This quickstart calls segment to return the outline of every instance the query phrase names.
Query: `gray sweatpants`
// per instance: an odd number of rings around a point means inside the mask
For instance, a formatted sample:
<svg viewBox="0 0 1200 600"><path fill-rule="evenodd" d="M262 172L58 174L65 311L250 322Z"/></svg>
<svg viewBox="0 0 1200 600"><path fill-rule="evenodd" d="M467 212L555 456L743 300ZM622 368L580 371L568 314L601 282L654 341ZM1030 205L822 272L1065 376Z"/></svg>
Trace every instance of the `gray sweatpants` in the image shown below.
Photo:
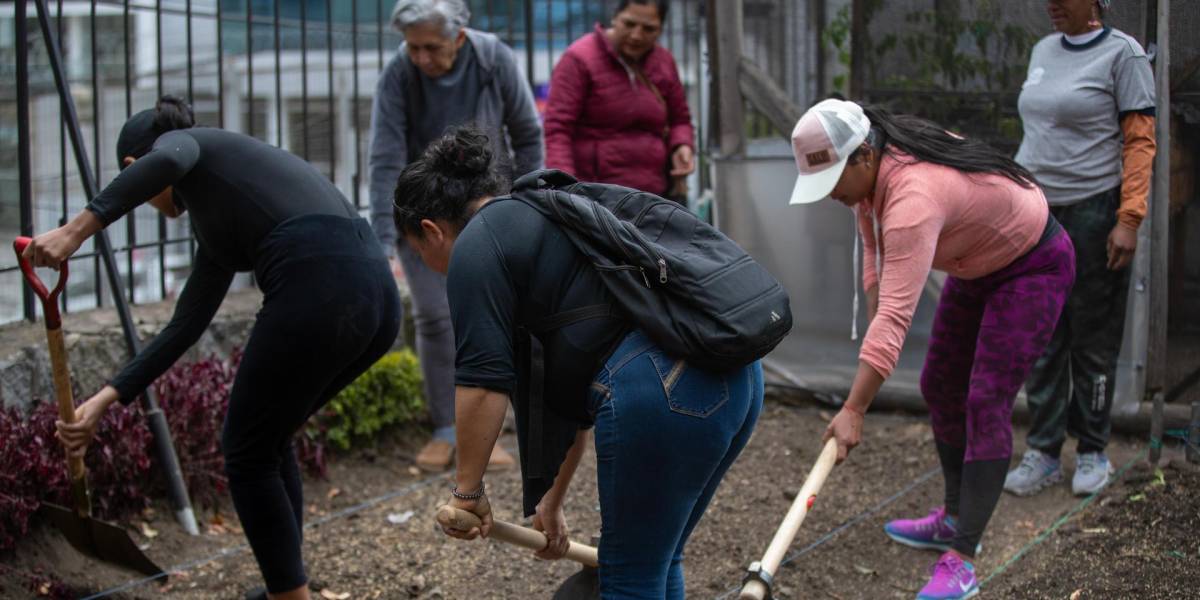
<svg viewBox="0 0 1200 600"><path fill-rule="evenodd" d="M446 277L431 270L408 244L402 241L397 246L397 253L410 289L416 341L416 349L424 377L424 390L435 429L454 425L454 375L456 350L446 291Z"/></svg>

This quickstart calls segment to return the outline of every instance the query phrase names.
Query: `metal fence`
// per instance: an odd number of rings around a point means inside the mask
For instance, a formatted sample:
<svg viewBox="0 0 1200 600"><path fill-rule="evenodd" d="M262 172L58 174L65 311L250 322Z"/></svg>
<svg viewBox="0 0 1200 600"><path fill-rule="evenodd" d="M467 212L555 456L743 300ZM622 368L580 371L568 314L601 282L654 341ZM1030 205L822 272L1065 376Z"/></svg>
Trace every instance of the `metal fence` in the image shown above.
<svg viewBox="0 0 1200 600"><path fill-rule="evenodd" d="M125 119L167 92L190 100L200 124L246 133L300 155L326 174L359 210L367 210L366 147L368 143L371 101L377 75L397 49L402 37L387 24L395 0L48 0L92 168L101 186L118 172L113 144ZM84 207L86 199L79 172L69 157L70 143L63 122L63 104L57 94L31 4L28 23L16 23L13 2L0 7L0 75L21 85L0 87L0 240L41 232L61 224ZM571 42L611 16L617 0L471 0L472 27L494 33L514 49L541 107L553 65ZM153 302L176 294L187 276L195 246L186 217L169 221L150 208L142 206L108 228L124 284L120 293L133 303ZM707 137L704 50L704 0L674 1L660 42L676 57L695 117L701 154ZM110 293L95 246L89 241L73 259L72 279L61 300L64 312L110 305ZM11 252L0 251L0 323L35 318L39 309L21 279ZM28 49L27 76L18 77L18 43ZM252 285L247 275L234 285ZM786 0L759 3L786 6Z"/></svg>

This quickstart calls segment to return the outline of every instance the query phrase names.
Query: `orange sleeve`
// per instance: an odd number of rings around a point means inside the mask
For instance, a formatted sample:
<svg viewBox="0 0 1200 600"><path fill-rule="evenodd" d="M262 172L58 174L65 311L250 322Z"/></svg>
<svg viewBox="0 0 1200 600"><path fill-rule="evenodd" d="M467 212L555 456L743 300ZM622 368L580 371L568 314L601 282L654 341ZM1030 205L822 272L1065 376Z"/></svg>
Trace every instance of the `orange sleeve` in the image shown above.
<svg viewBox="0 0 1200 600"><path fill-rule="evenodd" d="M1147 204L1154 157L1156 153L1155 124L1155 117L1135 112L1124 115L1121 119L1121 126L1124 138L1122 150L1122 176L1120 205L1118 211L1118 222L1136 230L1147 213Z"/></svg>

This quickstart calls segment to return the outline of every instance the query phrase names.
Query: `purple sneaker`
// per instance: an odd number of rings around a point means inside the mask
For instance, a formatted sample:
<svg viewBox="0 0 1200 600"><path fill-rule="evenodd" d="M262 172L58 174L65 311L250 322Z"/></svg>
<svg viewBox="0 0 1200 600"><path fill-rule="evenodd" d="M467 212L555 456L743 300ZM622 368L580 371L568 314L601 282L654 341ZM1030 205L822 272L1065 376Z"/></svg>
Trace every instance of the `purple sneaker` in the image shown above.
<svg viewBox="0 0 1200 600"><path fill-rule="evenodd" d="M886 524L884 529L887 535L896 542L915 548L948 551L957 532L955 520L947 515L944 507L938 507L930 512L928 516L918 519L906 519L894 520Z"/></svg>
<svg viewBox="0 0 1200 600"><path fill-rule="evenodd" d="M971 563L963 561L954 552L945 552L933 567L930 582L918 593L917 600L962 600L973 597L979 594L979 585L975 575L974 567Z"/></svg>

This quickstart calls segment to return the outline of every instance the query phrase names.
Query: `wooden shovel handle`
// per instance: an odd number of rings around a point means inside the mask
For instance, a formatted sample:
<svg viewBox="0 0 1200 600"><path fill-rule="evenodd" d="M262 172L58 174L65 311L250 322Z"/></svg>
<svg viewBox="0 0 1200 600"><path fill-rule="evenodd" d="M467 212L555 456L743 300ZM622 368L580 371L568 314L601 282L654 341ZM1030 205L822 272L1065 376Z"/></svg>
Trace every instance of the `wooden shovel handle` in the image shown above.
<svg viewBox="0 0 1200 600"><path fill-rule="evenodd" d="M836 463L838 447L835 438L830 438L827 442L767 549L760 562L762 570L775 575L786 552L790 546L830 472ZM759 581L752 580L745 584L739 596L741 600L763 600L767 592L766 587Z"/></svg>
<svg viewBox="0 0 1200 600"><path fill-rule="evenodd" d="M539 552L548 545L548 540L542 532L503 521L494 519L488 539L494 539ZM468 530L480 526L481 522L476 514L447 505L438 508L436 519L440 525L461 530ZM564 558L592 567L598 567L598 552L596 548L571 541Z"/></svg>
<svg viewBox="0 0 1200 600"><path fill-rule="evenodd" d="M23 275L42 303L55 394L60 419L69 424L75 422L75 408L66 350L57 300L67 281L68 267L66 260L60 264L58 282L52 290L48 290L35 272L32 265L22 255L32 239L19 236L12 244ZM77 512L84 516L90 516L90 503L86 489L86 473L82 457L68 457L67 462Z"/></svg>

